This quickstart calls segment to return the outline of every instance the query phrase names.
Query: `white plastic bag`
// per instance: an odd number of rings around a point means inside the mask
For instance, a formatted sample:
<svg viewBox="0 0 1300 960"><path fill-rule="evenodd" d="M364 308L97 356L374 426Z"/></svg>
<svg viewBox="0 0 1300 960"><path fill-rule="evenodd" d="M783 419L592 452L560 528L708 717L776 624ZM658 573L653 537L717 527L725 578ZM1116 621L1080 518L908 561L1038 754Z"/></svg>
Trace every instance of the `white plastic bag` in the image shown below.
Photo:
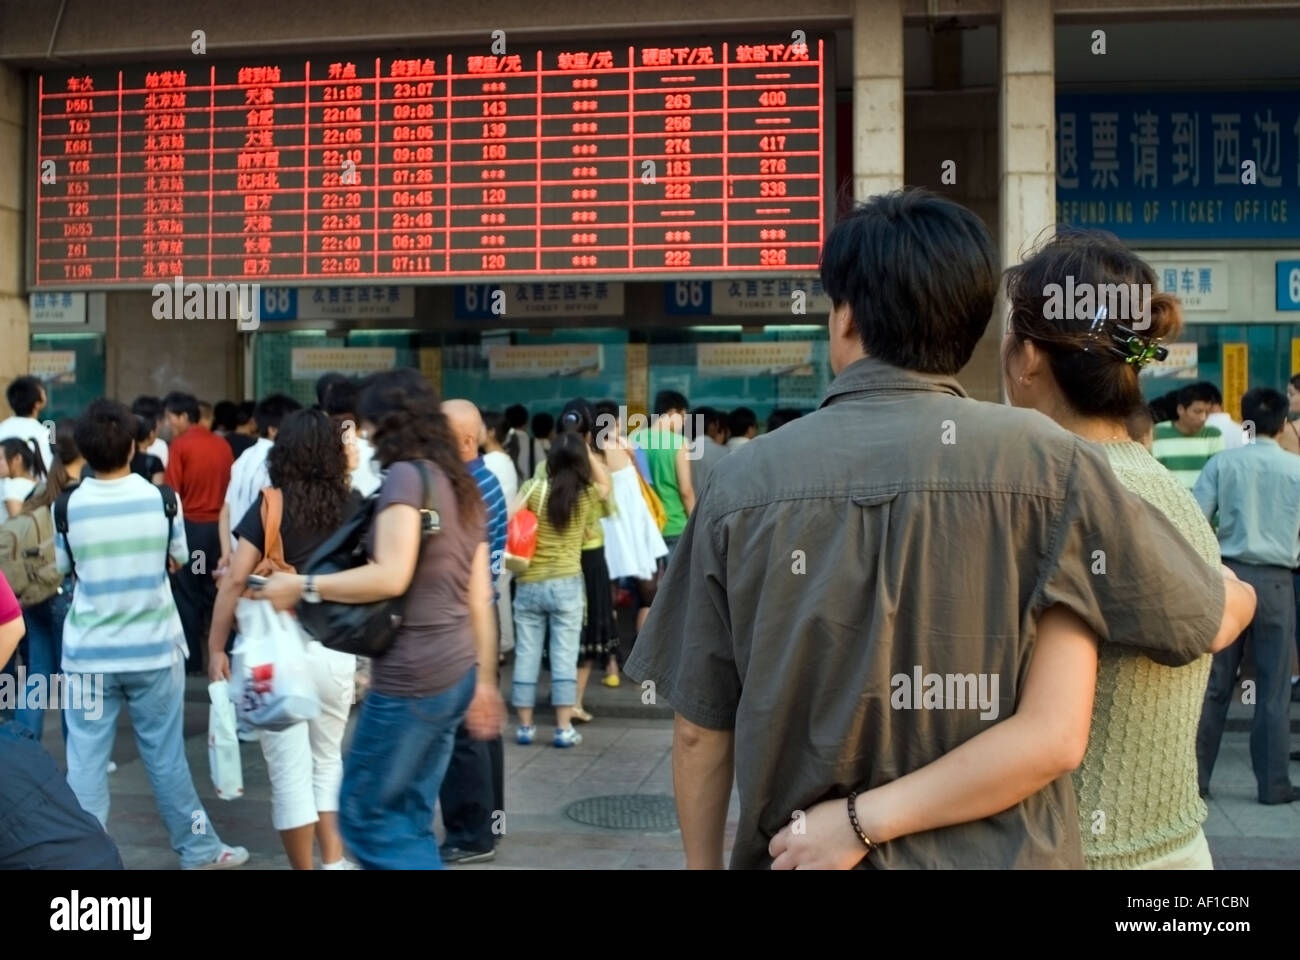
<svg viewBox="0 0 1300 960"><path fill-rule="evenodd" d="M239 743L236 737L236 718L234 705L230 698L229 683L223 680L210 683L208 688L211 702L209 717L208 750L211 776L218 798L226 800L232 800L243 795L242 768Z"/></svg>
<svg viewBox="0 0 1300 960"><path fill-rule="evenodd" d="M318 692L306 661L306 641L295 619L286 612L275 610L269 601L240 598L236 611L239 634L233 651L232 678L238 685L234 701L239 718L249 727L278 731L319 716L321 708Z"/></svg>

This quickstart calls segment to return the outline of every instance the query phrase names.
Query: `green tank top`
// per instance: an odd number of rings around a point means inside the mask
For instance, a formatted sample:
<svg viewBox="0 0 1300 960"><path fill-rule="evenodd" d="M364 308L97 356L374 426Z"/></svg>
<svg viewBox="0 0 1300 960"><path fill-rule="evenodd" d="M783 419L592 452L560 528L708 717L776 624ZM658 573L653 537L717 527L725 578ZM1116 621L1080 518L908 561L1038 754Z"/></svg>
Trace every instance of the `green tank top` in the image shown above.
<svg viewBox="0 0 1300 960"><path fill-rule="evenodd" d="M651 431L642 429L629 436L629 440L645 451L650 471L651 484L663 503L668 520L662 533L664 537L674 537L681 534L687 524L687 514L681 498L677 479L676 464L677 451L687 445L682 435L672 430L658 429Z"/></svg>

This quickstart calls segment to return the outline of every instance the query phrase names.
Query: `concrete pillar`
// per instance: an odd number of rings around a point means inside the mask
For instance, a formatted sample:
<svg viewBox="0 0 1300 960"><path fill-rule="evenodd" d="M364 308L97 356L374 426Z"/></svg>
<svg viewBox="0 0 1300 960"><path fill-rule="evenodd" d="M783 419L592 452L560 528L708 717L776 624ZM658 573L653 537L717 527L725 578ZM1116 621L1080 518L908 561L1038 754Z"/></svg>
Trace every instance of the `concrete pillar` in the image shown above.
<svg viewBox="0 0 1300 960"><path fill-rule="evenodd" d="M1054 28L1053 5L1042 0L1003 0L1000 36L999 173L999 244L1003 267L1015 264L1055 224L1055 127ZM962 381L967 390L981 399L996 400L1004 395L998 350L1005 331L1006 305L1000 296L993 318Z"/></svg>
<svg viewBox="0 0 1300 960"><path fill-rule="evenodd" d="M2 392L12 378L28 373L29 327L28 303L25 291L24 211L28 176L36 175L27 166L24 147L26 98L22 75L0 64L0 171L5 171L0 178L0 419L11 414Z"/></svg>
<svg viewBox="0 0 1300 960"><path fill-rule="evenodd" d="M853 92L854 194L856 201L901 188L904 182L903 151L903 37L902 0L853 0Z"/></svg>

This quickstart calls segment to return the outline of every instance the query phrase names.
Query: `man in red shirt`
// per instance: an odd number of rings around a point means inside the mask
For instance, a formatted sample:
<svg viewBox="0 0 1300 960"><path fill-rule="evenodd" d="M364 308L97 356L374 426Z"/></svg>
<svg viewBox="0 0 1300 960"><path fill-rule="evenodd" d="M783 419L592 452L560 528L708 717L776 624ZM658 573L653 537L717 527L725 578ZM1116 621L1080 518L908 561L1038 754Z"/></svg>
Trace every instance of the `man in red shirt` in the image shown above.
<svg viewBox="0 0 1300 960"><path fill-rule="evenodd" d="M174 585L176 598L190 653L187 672L206 675L204 655L216 589L211 573L222 553L218 521L229 480L233 459L230 445L201 424L198 400L192 395L173 391L164 400L165 419L172 436L164 482L175 490L181 503L185 529L192 559L190 564L175 572Z"/></svg>

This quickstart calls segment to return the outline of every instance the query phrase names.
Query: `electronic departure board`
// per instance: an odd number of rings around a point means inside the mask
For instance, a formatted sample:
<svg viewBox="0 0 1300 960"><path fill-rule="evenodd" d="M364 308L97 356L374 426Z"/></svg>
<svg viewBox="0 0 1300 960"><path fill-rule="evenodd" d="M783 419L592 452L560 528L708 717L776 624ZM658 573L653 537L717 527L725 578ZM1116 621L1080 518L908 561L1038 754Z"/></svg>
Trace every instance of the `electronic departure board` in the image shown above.
<svg viewBox="0 0 1300 960"><path fill-rule="evenodd" d="M784 275L816 269L824 219L826 176L823 40L802 43L709 43L530 49L524 53L322 57L158 66L41 74L37 79L37 185L31 284L36 287L148 286L173 279L307 280L326 283L379 278L429 282L556 275L603 278L649 275Z"/></svg>

